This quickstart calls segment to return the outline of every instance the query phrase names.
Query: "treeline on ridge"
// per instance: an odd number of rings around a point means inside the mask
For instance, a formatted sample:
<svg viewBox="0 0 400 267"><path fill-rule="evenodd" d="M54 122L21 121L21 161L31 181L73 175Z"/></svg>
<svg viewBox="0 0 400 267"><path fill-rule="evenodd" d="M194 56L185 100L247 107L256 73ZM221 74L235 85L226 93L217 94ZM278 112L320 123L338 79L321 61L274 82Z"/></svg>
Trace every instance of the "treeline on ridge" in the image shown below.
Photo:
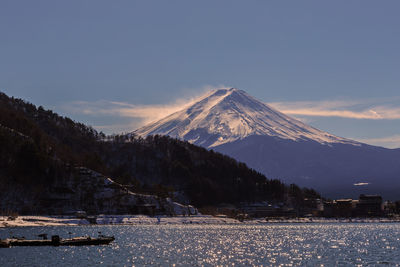
<svg viewBox="0 0 400 267"><path fill-rule="evenodd" d="M215 205L221 203L234 203L260 201L284 202L288 199L300 205L305 198L320 198L319 194L311 189L302 189L294 185L287 186L278 180L272 180L229 157L182 141L163 136L151 136L143 138L132 135L117 135L107 136L84 124L75 122L68 118L60 116L53 112L26 102L0 93L0 189L3 194L16 189L35 194L44 194L56 180L72 178L68 166L84 166L111 177L118 182L129 186L133 191L171 197L198 206Z"/></svg>

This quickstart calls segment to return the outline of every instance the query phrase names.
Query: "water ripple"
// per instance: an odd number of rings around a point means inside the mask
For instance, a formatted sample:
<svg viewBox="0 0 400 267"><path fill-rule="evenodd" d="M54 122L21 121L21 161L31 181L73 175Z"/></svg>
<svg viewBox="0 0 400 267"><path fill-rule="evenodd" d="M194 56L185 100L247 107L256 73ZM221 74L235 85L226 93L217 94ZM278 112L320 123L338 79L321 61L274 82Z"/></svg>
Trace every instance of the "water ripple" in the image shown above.
<svg viewBox="0 0 400 267"><path fill-rule="evenodd" d="M400 224L344 224L293 224L245 225L189 225L107 226L26 228L0 229L0 238L6 238L12 230L13 235L23 235L27 236L43 232L51 234L56 234L72 232L76 235L90 234L95 236L99 230L105 234L115 235L116 240L111 246L71 247L18 247L0 250L0 266L53 266L57 265L86 266L100 265L111 266L237 266L349 266L379 265L400 266Z"/></svg>

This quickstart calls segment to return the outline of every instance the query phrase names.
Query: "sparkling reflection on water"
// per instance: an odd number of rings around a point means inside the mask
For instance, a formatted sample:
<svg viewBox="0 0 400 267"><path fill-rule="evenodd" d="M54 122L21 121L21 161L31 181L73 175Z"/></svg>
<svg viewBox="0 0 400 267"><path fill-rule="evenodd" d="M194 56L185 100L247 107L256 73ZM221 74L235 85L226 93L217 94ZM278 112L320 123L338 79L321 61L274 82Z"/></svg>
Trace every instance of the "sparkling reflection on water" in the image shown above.
<svg viewBox="0 0 400 267"><path fill-rule="evenodd" d="M205 266L226 265L247 266L251 265L262 266L292 266L377 265L386 265L395 266L400 264L400 224L374 224L329 223L325 224L280 224L258 225L180 225L116 226L60 227L36 227L0 229L0 237L4 238L13 235L30 237L45 232L50 234L59 234L64 237L68 237L68 232L72 232L76 235L97 235L98 230L107 235L114 235L117 239L112 245L106 246L72 247L17 247L6 249L0 249L0 266L90 266L101 264L108 266L141 266L145 265L168 266L174 265L181 266Z"/></svg>

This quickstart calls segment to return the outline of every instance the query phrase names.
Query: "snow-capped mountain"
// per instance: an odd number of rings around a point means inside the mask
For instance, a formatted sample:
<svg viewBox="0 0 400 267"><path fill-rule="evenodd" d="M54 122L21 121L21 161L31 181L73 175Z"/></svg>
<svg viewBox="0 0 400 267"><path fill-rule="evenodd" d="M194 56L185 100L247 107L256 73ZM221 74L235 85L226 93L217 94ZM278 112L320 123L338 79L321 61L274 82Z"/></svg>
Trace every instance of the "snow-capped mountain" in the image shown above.
<svg viewBox="0 0 400 267"><path fill-rule="evenodd" d="M372 146L333 135L317 129L284 114L255 99L242 90L231 88L215 90L202 97L192 105L155 122L138 129L133 133L143 136L159 134L181 139L228 155L263 173L270 178L277 178L289 183L294 183L304 186L313 187L329 197L357 197L359 193L373 193L382 194L388 198L398 199L400 188L400 149L389 149Z"/></svg>
<svg viewBox="0 0 400 267"><path fill-rule="evenodd" d="M312 140L322 144L331 143L342 143L358 145L357 142L335 136L307 125L276 110L249 95L245 92L234 88L216 90L199 99L196 103L185 109L172 114L160 120L135 131L136 134L143 136L158 134L165 135L186 140L197 145L204 146L210 148L240 140L252 135L269 136L296 141L303 140Z"/></svg>

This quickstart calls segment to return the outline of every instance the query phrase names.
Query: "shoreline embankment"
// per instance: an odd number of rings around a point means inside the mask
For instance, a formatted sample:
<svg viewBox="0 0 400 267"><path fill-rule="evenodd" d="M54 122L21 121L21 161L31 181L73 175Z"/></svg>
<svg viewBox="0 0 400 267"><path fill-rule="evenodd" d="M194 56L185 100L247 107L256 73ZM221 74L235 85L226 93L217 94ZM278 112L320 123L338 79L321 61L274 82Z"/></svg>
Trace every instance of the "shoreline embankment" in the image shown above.
<svg viewBox="0 0 400 267"><path fill-rule="evenodd" d="M205 215L183 216L157 216L135 215L99 215L95 217L95 223L91 220L84 218L77 218L74 216L19 216L15 218L11 218L7 216L0 216L0 227L20 227L43 226L57 226L102 225L176 225L199 224L232 224L255 225L277 223L400 223L400 218L289 218L263 218L241 221L236 219L218 216Z"/></svg>

